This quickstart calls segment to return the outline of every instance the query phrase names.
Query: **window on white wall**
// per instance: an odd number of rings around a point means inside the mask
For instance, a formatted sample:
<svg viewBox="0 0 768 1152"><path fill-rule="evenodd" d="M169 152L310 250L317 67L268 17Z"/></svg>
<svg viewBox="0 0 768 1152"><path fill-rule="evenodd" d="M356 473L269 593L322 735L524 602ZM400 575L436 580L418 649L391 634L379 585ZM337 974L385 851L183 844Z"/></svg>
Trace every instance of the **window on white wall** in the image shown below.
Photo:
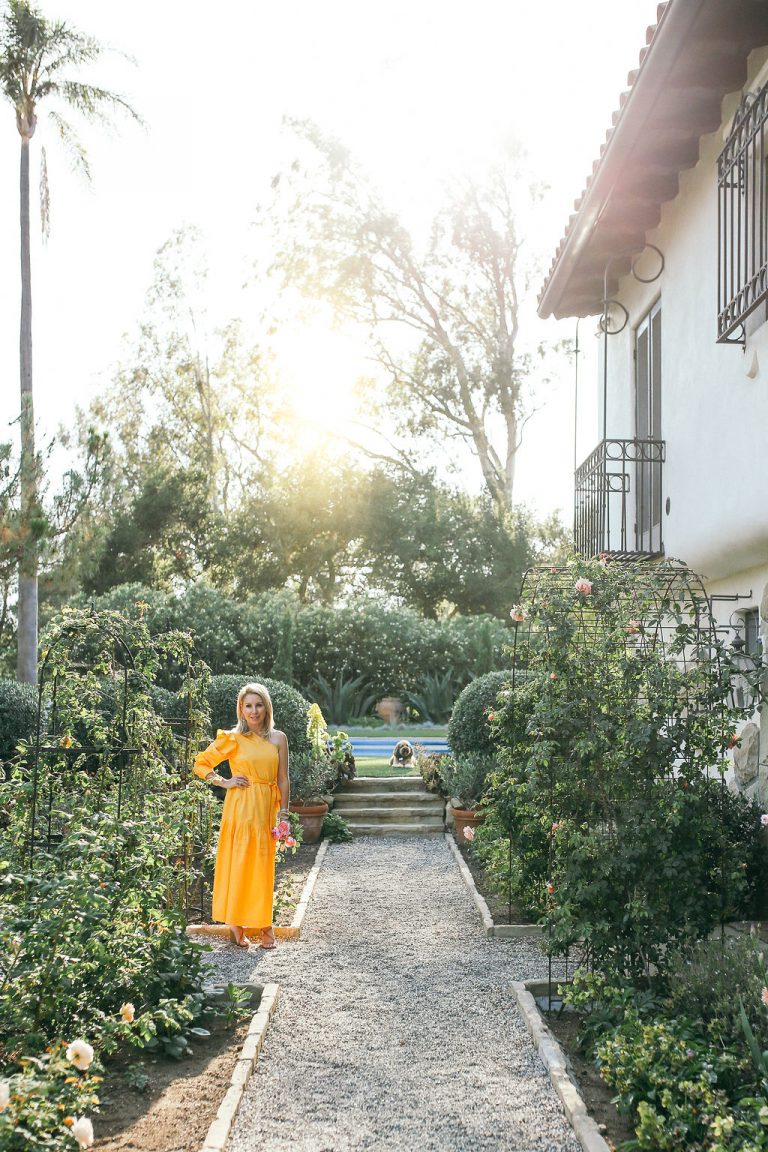
<svg viewBox="0 0 768 1152"><path fill-rule="evenodd" d="M659 455L652 442L661 442L662 366L661 301L659 300L642 320L636 331L635 366L635 439L637 443L636 481L635 486L637 527L639 535L650 535L661 519L661 469L652 465Z"/></svg>
<svg viewBox="0 0 768 1152"><path fill-rule="evenodd" d="M737 636L733 643L734 651L739 643L740 654L736 656L736 668L741 670L733 677L732 688L735 702L738 707L754 707L757 702L754 681L754 675L760 666L762 650L759 609L754 607L739 612L740 624L737 628Z"/></svg>
<svg viewBox="0 0 768 1152"><path fill-rule="evenodd" d="M761 652L760 624L759 609L757 607L746 610L743 614L744 630L744 652L746 656L756 658L760 656Z"/></svg>

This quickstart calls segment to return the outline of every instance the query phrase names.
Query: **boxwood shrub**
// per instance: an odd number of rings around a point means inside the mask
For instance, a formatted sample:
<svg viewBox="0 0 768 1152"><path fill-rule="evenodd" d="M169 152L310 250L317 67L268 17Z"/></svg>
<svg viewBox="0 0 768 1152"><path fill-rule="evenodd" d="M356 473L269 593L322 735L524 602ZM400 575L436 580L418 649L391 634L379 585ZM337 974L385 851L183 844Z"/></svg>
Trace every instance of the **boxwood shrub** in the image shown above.
<svg viewBox="0 0 768 1152"><path fill-rule="evenodd" d="M498 703L497 697L500 690L511 682L512 671L495 671L476 678L465 687L456 700L448 727L448 742L454 755L470 753L494 754L497 749L492 739L488 713L493 711Z"/></svg>
<svg viewBox="0 0 768 1152"><path fill-rule="evenodd" d="M36 719L38 696L38 691L35 686L8 679L0 679L0 761L10 760L15 754L15 748L20 739L28 739L33 735Z"/></svg>
<svg viewBox="0 0 768 1152"><path fill-rule="evenodd" d="M254 681L263 683L269 692L273 703L275 726L286 733L291 754L309 753L311 749L306 731L309 702L295 689L283 682L251 674L237 675L226 674L211 677L208 692L211 721L211 737L215 736L217 729L231 730L236 724L236 701L239 690L246 683Z"/></svg>

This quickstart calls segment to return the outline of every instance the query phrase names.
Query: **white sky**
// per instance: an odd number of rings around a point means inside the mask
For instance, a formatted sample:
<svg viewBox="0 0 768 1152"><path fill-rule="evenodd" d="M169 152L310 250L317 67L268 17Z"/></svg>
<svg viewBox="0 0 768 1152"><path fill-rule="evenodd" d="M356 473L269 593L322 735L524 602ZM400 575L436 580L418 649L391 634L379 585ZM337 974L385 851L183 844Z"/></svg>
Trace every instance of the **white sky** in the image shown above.
<svg viewBox="0 0 768 1152"><path fill-rule="evenodd" d="M33 247L34 362L36 409L41 435L50 434L103 385L142 309L155 252L177 226L194 223L207 235L212 253L213 314L225 319L242 311L250 224L284 153L279 126L284 115L310 117L349 146L407 221L425 221L439 200L441 185L455 173L484 171L505 139L516 137L527 147L538 175L552 188L529 240L547 268L602 141L657 6L649 0L393 0L383 6L360 0L232 0L219 8L194 0L40 0L43 9L135 58L137 67L110 56L98 72L104 85L125 94L147 123L144 130L126 123L116 135L92 125L84 131L94 176L90 187L71 174L55 143L47 139L52 198L52 236L46 248ZM573 458L573 369L565 366L554 386L539 395L519 459L517 497L541 513L560 508L570 522ZM18 413L18 137L10 105L0 117L0 431ZM323 382L299 378L313 358L307 347L293 365L293 386L304 395ZM573 322L544 325L535 320L528 338L573 336ZM333 371L333 341L318 333L329 382ZM580 430L579 458L594 446L595 424ZM339 348L341 372L354 376L355 351ZM589 345L594 323L582 324L582 342ZM36 136L31 169L36 183L39 159ZM593 382L584 358L584 395Z"/></svg>

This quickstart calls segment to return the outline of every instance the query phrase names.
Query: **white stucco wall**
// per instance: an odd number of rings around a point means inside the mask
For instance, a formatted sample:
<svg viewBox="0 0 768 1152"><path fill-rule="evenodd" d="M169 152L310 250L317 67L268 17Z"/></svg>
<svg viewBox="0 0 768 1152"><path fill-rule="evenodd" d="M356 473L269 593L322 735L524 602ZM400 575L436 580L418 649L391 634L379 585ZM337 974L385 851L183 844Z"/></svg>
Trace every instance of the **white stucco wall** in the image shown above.
<svg viewBox="0 0 768 1152"><path fill-rule="evenodd" d="M723 128L701 140L699 164L681 175L679 196L664 207L660 226L647 238L664 252L665 270L655 284L642 285L629 275L621 281L618 298L629 311L630 323L623 333L608 340L608 437L626 437L634 435L633 352L637 327L659 295L662 302L662 432L667 450L664 472L664 498L670 498L670 513L664 516L663 533L666 555L681 559L720 588L737 591L741 573L748 569L758 572L757 604L768 576L768 324L763 324L748 340L746 355L740 347L716 344L717 270L717 157L723 145ZM729 124L740 95L734 93L723 102L723 125ZM764 50L750 58L750 77L754 78L766 55ZM652 268L655 255L645 253L643 270ZM599 407L602 411L602 366L598 383Z"/></svg>

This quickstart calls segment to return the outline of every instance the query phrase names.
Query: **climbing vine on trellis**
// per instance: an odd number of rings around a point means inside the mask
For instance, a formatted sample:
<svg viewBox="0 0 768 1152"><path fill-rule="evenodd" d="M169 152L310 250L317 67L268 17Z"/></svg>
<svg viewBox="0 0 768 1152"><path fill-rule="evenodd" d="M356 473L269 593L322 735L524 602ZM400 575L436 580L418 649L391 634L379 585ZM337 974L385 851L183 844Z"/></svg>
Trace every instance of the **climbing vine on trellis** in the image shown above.
<svg viewBox="0 0 768 1152"><path fill-rule="evenodd" d="M763 879L757 809L725 787L726 754L743 711L735 706L730 687L735 670L700 580L681 564L618 563L604 559L531 570L526 576L521 601L512 613L516 626L512 680L492 718L503 761L492 785L488 837L507 836L510 853L510 880L520 901L541 914L551 955L566 953L579 940L583 959L593 967L637 979L663 967L671 946L702 936L719 922L745 914Z"/></svg>

